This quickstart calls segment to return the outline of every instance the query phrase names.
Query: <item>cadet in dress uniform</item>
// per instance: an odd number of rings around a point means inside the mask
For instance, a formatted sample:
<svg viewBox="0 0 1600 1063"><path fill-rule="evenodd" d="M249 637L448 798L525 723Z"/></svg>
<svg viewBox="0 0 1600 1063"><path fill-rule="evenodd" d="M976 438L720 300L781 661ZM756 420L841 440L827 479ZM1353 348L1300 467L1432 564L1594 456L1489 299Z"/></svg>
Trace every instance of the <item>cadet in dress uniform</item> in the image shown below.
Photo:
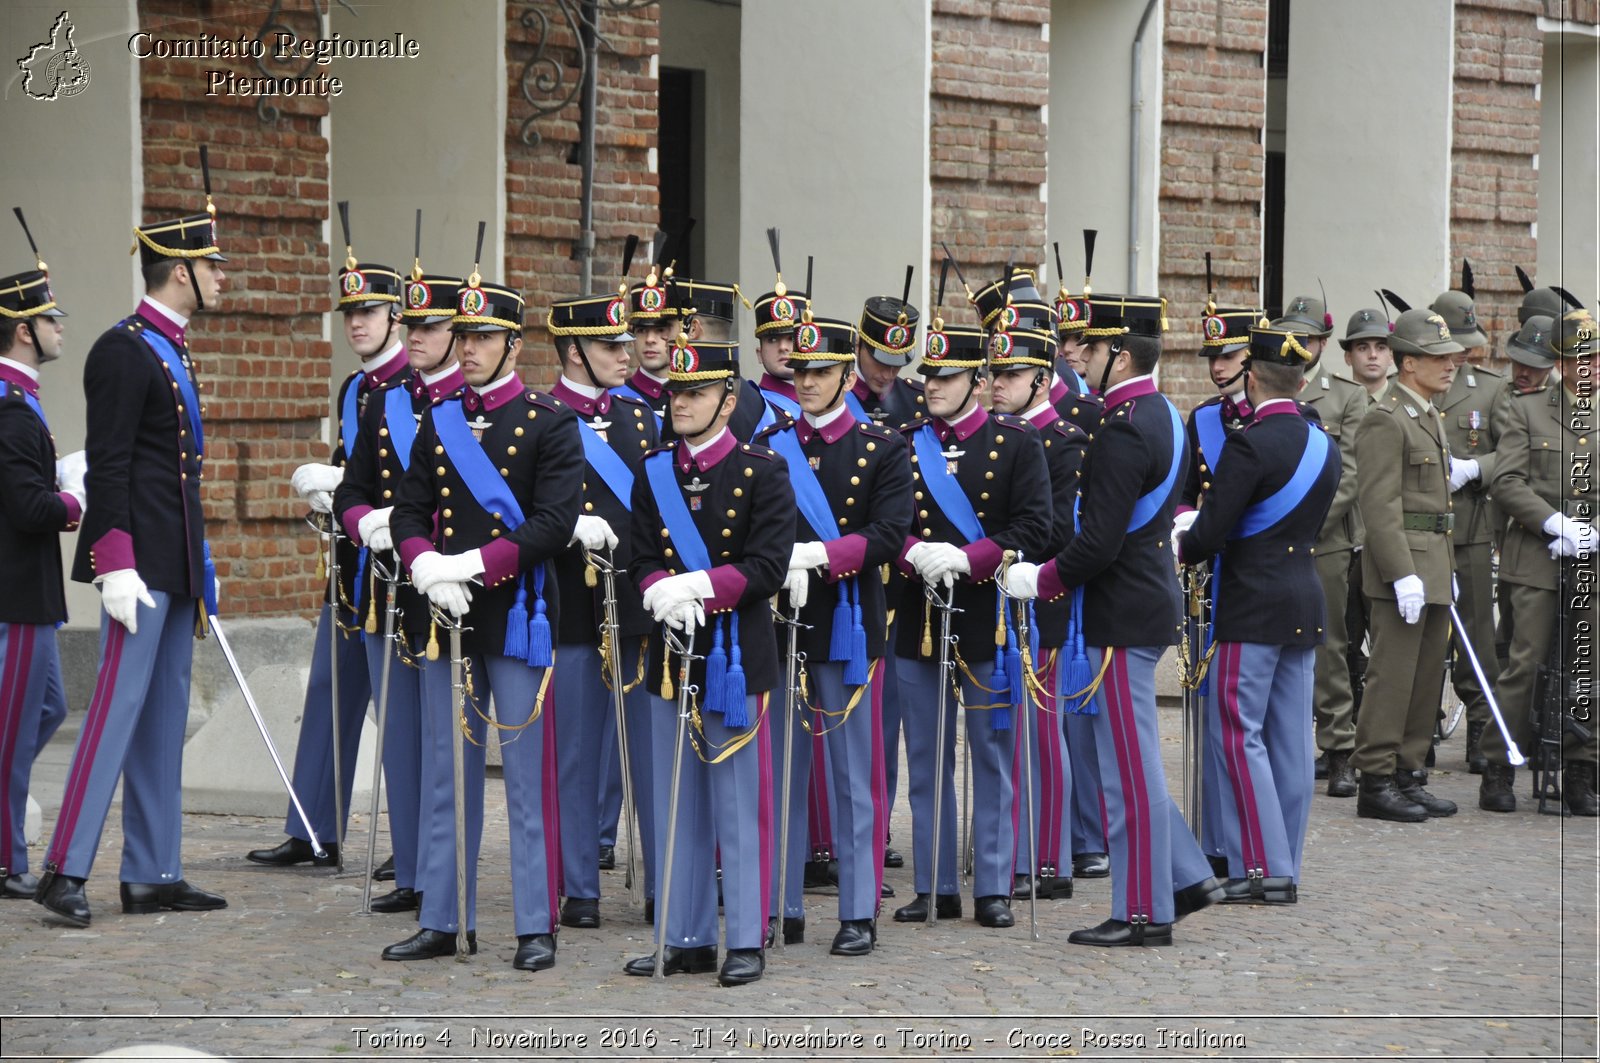
<svg viewBox="0 0 1600 1063"><path fill-rule="evenodd" d="M1453 357L1457 373L1449 391L1437 400L1452 458L1450 483L1456 521L1453 538L1458 589L1457 608L1487 680L1493 686L1498 680L1499 668L1495 645L1493 550L1495 536L1504 524L1487 493L1494 476L1496 459L1492 427L1503 404L1509 401L1505 374L1481 364L1490 352L1490 341L1477 320L1471 292L1455 288L1437 297L1430 307L1443 318L1463 352ZM1478 745L1490 718L1487 698L1462 650L1457 648L1451 674L1456 694L1466 705L1467 730L1466 745L1470 773L1481 773L1484 761ZM1464 265L1463 286L1471 287L1470 269ZM1460 634L1453 632L1452 639L1459 643Z"/></svg>
<svg viewBox="0 0 1600 1063"><path fill-rule="evenodd" d="M1500 440L1492 496L1509 517L1500 570L1501 595L1515 617L1508 667L1499 685L1499 704L1513 738L1530 759L1537 751L1530 721L1537 673L1548 658L1552 640L1584 640L1578 624L1588 620L1588 648L1600 624L1594 593L1572 595L1567 616L1560 621L1560 565L1575 565L1573 576L1593 578L1597 546L1596 525L1600 504L1594 467L1596 450L1595 373L1599 370L1595 318L1586 310L1567 311L1547 335L1547 351L1561 360L1560 383L1511 398ZM1597 728L1591 699L1569 699L1566 711L1587 728L1590 738L1580 743L1569 739L1564 749L1563 796L1568 812L1589 817L1600 812L1595 793ZM1515 810L1514 777L1498 727L1485 731L1481 747L1487 758L1479 795L1479 808L1497 813ZM1532 316L1517 340L1531 347L1545 319ZM1574 654L1564 654L1563 665L1572 667Z"/></svg>
<svg viewBox="0 0 1600 1063"><path fill-rule="evenodd" d="M667 397L664 387L669 366L673 335L676 331L678 310L671 300L672 268L661 264L658 257L651 265L645 279L629 289L627 300L629 333L634 337L633 353L640 364L623 386L612 390L614 394L629 396L645 402L656 416L658 429L662 428L667 417Z"/></svg>
<svg viewBox="0 0 1600 1063"><path fill-rule="evenodd" d="M736 282L723 282L674 277L671 283L671 297L677 308L680 328L692 345L704 340L714 343L737 343L735 319L739 302L749 309L753 306L745 297ZM728 426L738 440L746 443L775 422L777 416L763 400L759 388L750 380L738 378L739 401ZM669 417L663 428L663 439L673 438Z"/></svg>
<svg viewBox="0 0 1600 1063"><path fill-rule="evenodd" d="M560 629L559 595L552 565L569 543L578 512L584 465L575 416L561 402L526 387L515 372L521 345L523 299L512 289L484 282L475 267L459 291L453 325L469 390L458 400L444 400L424 414L391 521L392 535L415 586L439 610L455 615L466 630L461 639L469 690L460 720L454 718L450 670L441 659L424 669L423 711L430 719L432 779L451 779L452 742L461 741L466 768L466 927L473 950L478 855L482 834L486 735L491 695L500 736L509 823L513 907L518 945L512 966L534 972L554 965L556 901L560 888L555 742L548 740L546 705L554 632ZM431 843L417 882L423 895L417 934L384 950L385 960L414 960L455 953L458 927L454 817L422 827Z"/></svg>
<svg viewBox="0 0 1600 1063"><path fill-rule="evenodd" d="M768 727L769 697L781 674L769 600L782 587L794 537L794 500L785 463L764 446L738 442L728 425L740 402L737 344L690 340L680 334L668 383L677 442L650 452L634 485L631 533L635 549L629 572L644 592L644 604L654 618L680 632L692 627L691 651L703 659L690 671L691 692L682 693L681 660L653 638L646 682L661 682L652 731L658 852L673 848L673 867L659 866L656 896L663 906L655 922L665 974L707 972L717 968L717 859L720 852L727 955L718 976L724 986L750 983L762 977L773 850L772 766ZM689 697L694 721L681 748L677 697ZM625 973L647 977L656 971L654 954L628 961ZM669 819L675 763L680 777L676 820Z"/></svg>
<svg viewBox="0 0 1600 1063"><path fill-rule="evenodd" d="M1044 694L1028 697L1033 713L1030 742L1034 843L1031 849L1025 832L1030 828L1028 795L1023 788L1022 744L1019 740L1013 760L1014 801L1013 816L1016 833L1016 896L1026 896L1031 888L1039 898L1071 898L1074 854L1071 812L1075 783L1065 724L1071 714L1062 712L1055 696L1062 648L1066 643L1068 607L1065 601L1030 605L1039 651L1032 661ZM1071 538L1083 457L1088 444L1088 434L1063 416L1051 400L1057 339L1053 329L1034 330L1020 326L996 329L989 339L993 411L1013 415L1030 425L1041 439L1050 483L1052 519L1050 539L1041 557L1056 556ZM1013 690L1013 698L1023 704L1023 694ZM1037 857L1030 865L1030 851Z"/></svg>
<svg viewBox="0 0 1600 1063"><path fill-rule="evenodd" d="M249 861L275 867L307 862L322 866L337 865L347 823L336 821L336 801L347 822L361 732L374 689L360 632L371 578L365 580L366 557L352 537L337 545L340 574L337 603L326 593L318 620L294 764L294 791L301 796L313 829L331 845L325 858L316 858L292 802L286 814L284 831L288 838L275 847L249 851ZM337 435L329 464L307 463L295 471L290 484L315 513L329 513L361 427L363 416L375 394L405 382L407 359L400 325L402 280L393 266L357 261L350 243L347 201L338 204L347 242L346 258L339 274L336 308L342 316L346 341L362 364L342 382L335 402ZM338 713L340 763L335 774L331 734L335 701ZM338 690L334 689L331 656L337 652ZM334 796L336 777L342 792Z"/></svg>
<svg viewBox="0 0 1600 1063"><path fill-rule="evenodd" d="M1301 401L1315 409L1331 440L1339 447L1342 477L1316 546L1316 566L1323 586L1326 608L1326 639L1317 647L1315 674L1315 712L1318 748L1325 757L1329 796L1346 797L1355 794L1354 775L1349 766L1355 743L1355 706L1347 648L1346 614L1353 568L1359 561L1358 545L1362 543L1361 514L1356 507L1357 475L1355 434L1373 401L1364 387L1335 372L1333 366L1322 357L1334 324L1324 302L1312 296L1296 296L1290 301L1284 316L1272 322L1272 327L1306 333L1315 360L1306 370L1307 385Z"/></svg>
<svg viewBox="0 0 1600 1063"><path fill-rule="evenodd" d="M1435 399L1448 392L1456 371L1451 356L1462 351L1441 316L1428 308L1407 309L1397 318L1391 344L1397 363L1397 377L1362 423L1356 442L1358 466L1366 471L1359 486L1359 504L1365 529L1362 584L1372 604L1372 652L1351 765L1361 773L1357 812L1360 816L1410 822L1455 814L1456 804L1426 792L1424 765L1435 726L1444 658L1449 646L1454 575L1453 529L1455 520L1449 486L1452 459Z"/></svg>
<svg viewBox="0 0 1600 1063"><path fill-rule="evenodd" d="M626 569L633 552L630 511L634 485L644 454L659 441L651 408L640 399L610 393L628 374L626 284L619 292L563 299L554 304L545 323L556 348L560 374L550 394L576 412L584 456L582 505L571 533L572 541L555 568L563 608L559 627L553 689L560 798L563 890L562 926L585 928L599 927L600 875L596 855L601 846L603 773L595 769L616 757L615 700L607 654L619 653L633 795L642 848L646 901L653 895L654 846L651 771L651 713L644 673L643 644L653 627ZM606 553L617 570L614 579L619 635L616 646L605 636L604 585L586 559L585 552Z"/></svg>
<svg viewBox="0 0 1600 1063"><path fill-rule="evenodd" d="M1053 341L1057 330L1059 298L1054 304L1045 300L1038 290L1035 276L1032 271L1013 266L1009 278L998 278L970 298L984 328L992 334L997 331L1040 331L1050 333ZM1098 426L1101 409L1098 399L1087 395L1088 387L1082 377L1052 354L1052 373L1049 383L1049 395L1061 415L1089 434Z"/></svg>
<svg viewBox="0 0 1600 1063"><path fill-rule="evenodd" d="M1191 412L1186 425L1187 471L1180 503L1173 520L1173 542L1194 523L1227 441L1253 421L1253 409L1244 382L1250 351L1251 328L1264 319L1260 309L1245 307L1220 307L1209 296L1202 319L1202 345L1199 353L1207 359L1209 376L1218 394L1201 402ZM1200 815L1202 848L1221 874L1220 864L1227 856L1219 809L1227 772L1225 764L1213 754L1209 734L1201 762L1201 794ZM1218 694L1214 683L1201 684L1201 695L1213 702Z"/></svg>
<svg viewBox="0 0 1600 1063"><path fill-rule="evenodd" d="M981 926L1010 927L1015 921L1009 903L1014 886L1013 762L1013 697L1004 660L1021 649L1008 605L995 578L1007 550L1038 558L1048 544L1052 525L1051 498L1039 487L1049 481L1040 438L1023 420L991 414L981 405L989 387L985 336L980 330L948 330L935 318L918 372L925 377L929 416L902 428L911 447L916 515L898 562L908 577L900 601L896 653L910 778L916 899L894 912L895 921L924 921L931 903L938 919L960 916L955 775L956 721L963 717L973 786L974 915ZM954 676L942 674L932 632L940 625L923 585L951 587ZM938 749L940 685L945 683L944 747ZM937 867L934 863L934 801L940 802Z"/></svg>
<svg viewBox="0 0 1600 1063"><path fill-rule="evenodd" d="M202 407L185 333L192 315L216 307L224 280L214 207L208 194L205 212L134 229L147 293L134 313L98 337L88 354L83 375L86 404L87 500L72 578L98 586L102 601L100 675L75 748L61 807L35 898L54 920L87 927L91 917L85 889L119 776L123 803L122 908L128 914L225 908L226 900L184 881L181 864L181 773L193 644L205 608L215 608L215 584L205 539L200 492L203 454Z"/></svg>
<svg viewBox="0 0 1600 1063"><path fill-rule="evenodd" d="M383 752L395 890L370 902L373 912L414 911L420 904L416 888L421 859L424 855L443 856L448 840L436 844L422 833L423 827L452 814L453 787L451 778L434 779L423 753L434 745L424 740L424 728L440 721L422 716L424 645L430 622L427 599L406 582L396 581L398 645L392 649L381 636L387 588L371 562L378 557L390 572L398 570L390 519L423 413L438 402L459 397L466 384L457 360L451 327L461 279L423 274L418 258L405 285L406 370L390 378L390 384L370 393L361 415L360 430L333 500L333 510L347 536L369 559L359 574L365 604L366 664L372 690L380 690L385 665L390 669Z"/></svg>
<svg viewBox="0 0 1600 1063"><path fill-rule="evenodd" d="M1180 594L1167 545L1187 460L1182 418L1156 389L1152 375L1160 356L1166 304L1157 297L1095 294L1090 298L1089 379L1105 400L1105 417L1084 458L1078 528L1063 553L1043 564L1014 564L1006 576L1007 590L1020 597L1054 600L1073 593L1063 690L1073 707L1092 712L1112 864L1112 915L1097 927L1072 932L1070 943L1098 946L1170 945L1172 922L1221 898L1221 887L1168 792L1159 755L1154 680L1156 661L1179 637Z"/></svg>
<svg viewBox="0 0 1600 1063"><path fill-rule="evenodd" d="M814 704L799 707L814 738L807 736L799 720L775 716L772 728L774 760L793 755L787 897L774 898L783 915L786 942L804 929L799 869L806 839L799 831L807 782L825 793L832 823L833 856L839 861L839 929L829 950L833 955L860 956L873 950L888 822L880 685L871 682L886 652L887 609L880 567L895 560L912 524L911 469L902 441L892 430L859 419L846 400L855 377L856 331L847 321L814 320L805 308L788 359L801 412L796 420L768 431L758 439L785 460L798 506L783 605L801 610L799 643ZM773 777L774 807L782 809L781 765Z"/></svg>
<svg viewBox="0 0 1600 1063"><path fill-rule="evenodd" d="M1229 436L1210 466L1205 502L1187 531L1177 531L1180 561L1186 564L1212 563L1214 653L1206 725L1209 764L1221 766L1223 790L1206 814L1216 811L1228 865L1225 902L1295 903L1313 789L1313 646L1323 638L1326 608L1311 552L1340 477L1340 455L1323 428L1301 417L1295 398L1304 384L1303 368L1311 359L1304 334L1258 326L1250 330L1245 397L1254 411L1250 424Z"/></svg>
<svg viewBox="0 0 1600 1063"><path fill-rule="evenodd" d="M40 367L61 357L64 312L55 301L44 262L35 268L0 279L0 578L8 590L0 610L0 828L5 831L0 857L0 897L33 899L38 879L30 873L24 824L32 763L66 717L67 707L56 640L56 626L67 619L59 535L77 529L85 504L83 453L58 461L54 442L39 399Z"/></svg>

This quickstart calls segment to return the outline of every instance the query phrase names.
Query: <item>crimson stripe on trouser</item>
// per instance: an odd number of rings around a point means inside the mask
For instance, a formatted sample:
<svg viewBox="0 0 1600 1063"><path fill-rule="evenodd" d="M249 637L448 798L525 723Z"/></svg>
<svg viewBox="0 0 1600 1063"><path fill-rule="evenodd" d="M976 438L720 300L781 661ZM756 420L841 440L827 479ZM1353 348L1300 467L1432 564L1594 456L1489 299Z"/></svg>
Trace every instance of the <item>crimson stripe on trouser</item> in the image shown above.
<svg viewBox="0 0 1600 1063"><path fill-rule="evenodd" d="M1041 775L1041 799L1039 861L1041 865L1055 867L1059 873L1061 869L1061 838L1064 817L1069 798L1066 790L1064 763L1065 746L1060 723L1045 699L1041 698L1036 711L1036 726L1034 737L1040 751ZM1051 653L1040 683L1047 690L1055 690L1058 661L1056 653Z"/></svg>
<svg viewBox="0 0 1600 1063"><path fill-rule="evenodd" d="M873 802L873 839L872 864L875 874L875 911L881 908L882 889L884 870L882 855L887 846L889 807L888 801L884 735L882 721L883 711L882 696L884 683L874 681L885 666L886 657L878 662L878 668L873 672L869 698L872 717L871 789Z"/></svg>
<svg viewBox="0 0 1600 1063"><path fill-rule="evenodd" d="M544 728L542 756L542 812L544 820L544 840L549 911L553 928L557 924L559 917L559 899L563 876L563 857L561 844L555 712L542 705L541 718ZM541 682L535 690L546 690L541 672Z"/></svg>
<svg viewBox="0 0 1600 1063"><path fill-rule="evenodd" d="M837 857L834 842L828 781L829 775L824 733L829 727L828 718L819 712L813 712L810 738L795 739L792 735L789 740L809 741L813 742L811 759L812 767L808 781L808 837L812 853L825 850L831 857Z"/></svg>
<svg viewBox="0 0 1600 1063"><path fill-rule="evenodd" d="M1151 807L1146 786L1125 652L1122 648L1107 648L1102 652L1111 654L1111 662L1102 687L1105 692L1105 705L1122 788L1125 843L1127 847L1127 908L1130 922L1136 914L1149 918L1152 913L1152 842L1150 828Z"/></svg>
<svg viewBox="0 0 1600 1063"><path fill-rule="evenodd" d="M759 933L764 934L768 921L772 918L773 860L774 837L773 832L773 789L768 782L772 777L772 757L769 726L766 715L771 693L764 692L756 695L758 702L755 717L757 755L758 761L757 784L759 856L759 875L761 915Z"/></svg>
<svg viewBox="0 0 1600 1063"><path fill-rule="evenodd" d="M0 830L4 831L3 848L0 852L0 865L10 874L13 844L21 839L13 838L11 799L12 771L22 727L22 718L26 702L28 672L33 650L33 626L24 624L0 624L0 640L3 644L4 670L0 682L0 718L5 722L0 734Z"/></svg>
<svg viewBox="0 0 1600 1063"><path fill-rule="evenodd" d="M1219 643L1218 649L1221 671L1218 695L1223 751L1237 809L1244 870L1261 869L1265 875L1265 847L1248 756L1245 750L1246 734L1239 708L1238 690L1241 673L1242 643Z"/></svg>
<svg viewBox="0 0 1600 1063"><path fill-rule="evenodd" d="M62 808L47 856L49 865L59 866L65 862L92 772L96 752L107 722L110 706L116 694L116 682L127 629L120 623L108 617L105 622L108 626L96 688L87 711L85 721L69 772Z"/></svg>

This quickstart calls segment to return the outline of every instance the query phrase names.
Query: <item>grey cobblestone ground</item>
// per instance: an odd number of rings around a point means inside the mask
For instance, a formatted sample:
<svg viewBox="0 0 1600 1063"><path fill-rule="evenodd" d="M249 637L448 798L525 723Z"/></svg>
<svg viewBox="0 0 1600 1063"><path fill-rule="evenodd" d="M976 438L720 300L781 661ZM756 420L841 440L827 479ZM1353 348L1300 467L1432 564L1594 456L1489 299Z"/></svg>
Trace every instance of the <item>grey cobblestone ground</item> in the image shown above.
<svg viewBox="0 0 1600 1063"><path fill-rule="evenodd" d="M1291 908L1215 907L1180 925L1174 948L1100 951L1066 946L1068 931L1101 921L1110 905L1108 880L1080 882L1073 899L1040 903L1038 941L1030 940L1025 903L1013 930L982 930L969 918L928 928L881 921L878 951L850 962L826 954L835 925L832 897L808 895L808 941L771 954L765 979L751 987L720 989L710 976L678 976L659 983L623 976L622 961L649 950L648 925L626 905L620 872L606 874L603 929L562 932L557 968L534 976L514 971L503 798L491 778L478 924L483 951L469 962L383 963L379 950L413 931L409 915L360 916L361 879L322 870L272 871L245 864L244 851L279 839L280 822L218 815L186 819L185 874L230 899L225 912L136 917L119 913L115 877L120 841L115 808L89 894L95 921L87 931L45 925L29 902L0 902L8 990L0 1007L0 1056L69 1059L140 1041L179 1044L234 1058L670 1058L1098 1058L1120 1056L1283 1059L1376 1058L1596 1058L1596 821L1536 817L1527 806L1508 817L1476 810L1476 778L1464 772L1460 733L1442 749L1431 789L1462 804L1458 817L1414 826L1357 820L1353 801L1316 797L1300 904ZM37 793L58 803L75 719L44 754ZM1169 777L1176 780L1178 717L1162 715ZM902 904L910 893L910 867L886 873ZM351 825L351 852L365 854L365 814ZM910 837L903 795L892 822L898 839Z"/></svg>

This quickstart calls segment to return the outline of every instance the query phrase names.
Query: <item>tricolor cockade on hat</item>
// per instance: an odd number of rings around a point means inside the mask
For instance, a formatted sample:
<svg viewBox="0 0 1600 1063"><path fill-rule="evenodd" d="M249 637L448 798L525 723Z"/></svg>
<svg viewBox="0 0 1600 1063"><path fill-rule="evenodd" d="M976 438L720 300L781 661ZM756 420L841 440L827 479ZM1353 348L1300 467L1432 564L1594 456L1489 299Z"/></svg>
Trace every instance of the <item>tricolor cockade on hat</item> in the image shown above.
<svg viewBox="0 0 1600 1063"><path fill-rule="evenodd" d="M856 354L857 332L854 326L847 321L810 318L809 309L794 331L794 350L786 356L786 364L792 369L814 369L853 362Z"/></svg>
<svg viewBox="0 0 1600 1063"><path fill-rule="evenodd" d="M806 288L801 292L792 291L785 283L782 276L778 228L768 228L767 234L772 255L776 279L772 290L763 294L754 301L755 333L758 337L787 334L794 331L810 307L811 261L808 257Z"/></svg>
<svg viewBox="0 0 1600 1063"><path fill-rule="evenodd" d="M679 332L669 357L666 391L686 391L699 389L720 382L730 385L739 375L739 348L736 342L691 341L686 333Z"/></svg>
<svg viewBox="0 0 1600 1063"><path fill-rule="evenodd" d="M995 372L1028 368L1053 369L1057 348L1056 336L1052 330L1017 327L1018 328L996 330L990 333L987 349L988 368Z"/></svg>
<svg viewBox="0 0 1600 1063"><path fill-rule="evenodd" d="M420 259L421 222L422 214L420 207L416 212L416 222L413 265L404 287L404 300L400 318L408 325L432 324L451 320L456 314L461 278L433 275L424 273Z"/></svg>
<svg viewBox="0 0 1600 1063"><path fill-rule="evenodd" d="M354 254L349 217L349 201L341 201L337 204L345 243L346 256L338 278L338 310L349 310L402 302L402 280L397 270L387 265L359 262Z"/></svg>
<svg viewBox="0 0 1600 1063"><path fill-rule="evenodd" d="M1021 329L1054 331L1056 324L1056 311L1038 291L1035 273L1015 266L1008 268L1007 274L997 279L969 297L976 309L982 326L991 331Z"/></svg>
<svg viewBox="0 0 1600 1063"><path fill-rule="evenodd" d="M521 332L523 327L524 299L520 293L507 287L484 281L479 271L486 223L480 221L473 270L463 282L457 293L456 311L452 321L452 330L456 332L487 332L502 331Z"/></svg>

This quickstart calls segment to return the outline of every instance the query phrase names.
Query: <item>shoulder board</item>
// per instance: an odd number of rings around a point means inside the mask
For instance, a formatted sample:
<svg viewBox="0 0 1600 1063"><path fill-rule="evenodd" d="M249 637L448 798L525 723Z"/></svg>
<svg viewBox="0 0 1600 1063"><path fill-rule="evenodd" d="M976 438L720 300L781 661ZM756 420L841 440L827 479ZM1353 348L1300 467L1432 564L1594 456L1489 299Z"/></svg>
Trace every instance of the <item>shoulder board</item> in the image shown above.
<svg viewBox="0 0 1600 1063"><path fill-rule="evenodd" d="M769 438L775 434L789 428L794 427L794 421L786 420L777 421L758 432L751 442L756 443Z"/></svg>
<svg viewBox="0 0 1600 1063"><path fill-rule="evenodd" d="M524 399L528 404L555 411L565 410L569 408L560 400L545 392L529 389L523 395Z"/></svg>
<svg viewBox="0 0 1600 1063"><path fill-rule="evenodd" d="M1014 415L1007 414L991 413L990 418L996 425L1015 431L1024 431L1031 427L1026 421Z"/></svg>
<svg viewBox="0 0 1600 1063"><path fill-rule="evenodd" d="M119 322L119 326L134 334L142 333L146 326L144 322L135 315L131 315Z"/></svg>
<svg viewBox="0 0 1600 1063"><path fill-rule="evenodd" d="M629 394L615 394L611 397L613 405L620 404L637 409L641 415L645 412L651 412L650 405L641 399Z"/></svg>
<svg viewBox="0 0 1600 1063"><path fill-rule="evenodd" d="M1509 375L1504 371L1484 365L1473 367L1473 371L1475 374L1502 380L1509 379Z"/></svg>
<svg viewBox="0 0 1600 1063"><path fill-rule="evenodd" d="M923 414L919 414L911 420L901 425L896 429L899 433L907 435L913 434L925 425L930 423L930 419Z"/></svg>
<svg viewBox="0 0 1600 1063"><path fill-rule="evenodd" d="M740 444L739 453L749 456L761 458L770 461L775 461L779 460L775 451L755 443Z"/></svg>
<svg viewBox="0 0 1600 1063"><path fill-rule="evenodd" d="M676 445L676 440L659 443L645 452L645 458L659 453L668 453L675 449Z"/></svg>
<svg viewBox="0 0 1600 1063"><path fill-rule="evenodd" d="M925 392L925 381L921 379L902 378L908 388L920 395Z"/></svg>
<svg viewBox="0 0 1600 1063"><path fill-rule="evenodd" d="M857 429L863 434L874 438L886 440L893 439L896 433L892 429L869 422L858 422Z"/></svg>
<svg viewBox="0 0 1600 1063"><path fill-rule="evenodd" d="M350 372L343 380L342 387L348 386L356 381L363 376L363 371L359 368Z"/></svg>
<svg viewBox="0 0 1600 1063"><path fill-rule="evenodd" d="M1331 372L1326 374L1333 380L1350 388L1360 388L1364 386L1343 374L1335 372Z"/></svg>
<svg viewBox="0 0 1600 1063"><path fill-rule="evenodd" d="M1088 433L1074 423L1063 418L1059 418L1051 427L1055 433L1061 436L1069 438L1078 437L1088 438Z"/></svg>
<svg viewBox="0 0 1600 1063"><path fill-rule="evenodd" d="M19 386L15 385L8 385L3 388L3 393L0 397L7 401L19 401L23 399L24 393L23 389Z"/></svg>

